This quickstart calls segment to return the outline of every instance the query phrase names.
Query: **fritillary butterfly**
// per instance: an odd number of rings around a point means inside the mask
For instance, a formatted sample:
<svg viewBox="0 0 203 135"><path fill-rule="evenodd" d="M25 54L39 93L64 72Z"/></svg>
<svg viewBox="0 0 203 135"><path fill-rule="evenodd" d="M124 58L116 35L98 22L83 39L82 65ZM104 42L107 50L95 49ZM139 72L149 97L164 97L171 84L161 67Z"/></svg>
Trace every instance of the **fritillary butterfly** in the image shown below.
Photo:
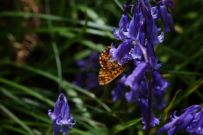
<svg viewBox="0 0 203 135"><path fill-rule="evenodd" d="M99 58L99 62L101 67L99 73L98 80L100 85L105 85L109 83L122 73L125 69L127 65L125 64L121 66L119 65L117 61L113 61L111 60L111 56L109 52L110 51L110 47L108 47L102 52L101 53Z"/></svg>

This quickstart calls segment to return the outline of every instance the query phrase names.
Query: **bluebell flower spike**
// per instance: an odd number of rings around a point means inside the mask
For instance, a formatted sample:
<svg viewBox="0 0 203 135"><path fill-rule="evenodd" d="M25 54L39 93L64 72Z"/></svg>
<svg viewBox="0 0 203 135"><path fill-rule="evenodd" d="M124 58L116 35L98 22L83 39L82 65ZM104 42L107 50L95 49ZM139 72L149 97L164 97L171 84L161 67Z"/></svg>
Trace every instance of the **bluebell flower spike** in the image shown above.
<svg viewBox="0 0 203 135"><path fill-rule="evenodd" d="M115 87L112 93L113 98L114 102L121 98L123 95L127 101L132 103L136 103L139 107L142 113L143 128L147 130L159 124L159 119L155 117L154 113L155 109L162 109L166 105L163 98L165 91L169 85L167 81L163 79L163 78L158 71L161 65L158 62L155 52L155 47L164 41L164 32L168 32L173 31L174 27L173 20L169 8L173 8L173 4L172 0L154 0L155 4L151 5L151 0L138 0L134 3L128 3L129 5L124 4L124 11L122 15L120 20L118 29L114 29L113 31L115 39L119 41L118 45L112 44L110 51L113 60L118 61L118 64L121 65L131 62L134 64L134 68L130 75L125 75L125 79L122 79L122 83L119 83L117 87ZM133 5L133 11L128 14L126 9ZM160 20L163 21L164 29L158 25ZM123 90L128 87L130 91L125 91Z"/></svg>

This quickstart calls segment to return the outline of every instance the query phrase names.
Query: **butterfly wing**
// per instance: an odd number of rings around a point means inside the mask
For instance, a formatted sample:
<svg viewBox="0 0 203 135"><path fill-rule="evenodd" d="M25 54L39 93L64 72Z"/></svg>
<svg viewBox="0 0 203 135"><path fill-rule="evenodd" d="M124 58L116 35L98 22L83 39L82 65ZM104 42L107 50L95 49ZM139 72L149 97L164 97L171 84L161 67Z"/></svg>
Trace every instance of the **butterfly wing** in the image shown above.
<svg viewBox="0 0 203 135"><path fill-rule="evenodd" d="M118 67L113 70L108 70L101 68L99 72L98 80L100 85L105 85L111 82L112 81L118 76L125 70L126 66L122 66Z"/></svg>
<svg viewBox="0 0 203 135"><path fill-rule="evenodd" d="M109 83L122 73L125 69L126 68L126 64L125 64L121 66L119 65L117 61L111 61L111 55L109 53L110 47L108 47L102 52L101 53L99 59L99 61L101 68L99 72L98 80L100 85L105 85Z"/></svg>

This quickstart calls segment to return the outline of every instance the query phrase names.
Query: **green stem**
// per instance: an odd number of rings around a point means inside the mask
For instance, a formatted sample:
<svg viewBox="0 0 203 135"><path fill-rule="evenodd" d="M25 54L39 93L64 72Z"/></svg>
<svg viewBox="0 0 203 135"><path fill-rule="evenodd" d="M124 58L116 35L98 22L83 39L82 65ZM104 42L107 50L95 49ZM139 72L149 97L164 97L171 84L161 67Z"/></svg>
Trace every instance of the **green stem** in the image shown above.
<svg viewBox="0 0 203 135"><path fill-rule="evenodd" d="M51 42L53 50L56 64L58 79L58 90L60 90L62 85L62 70L60 58L59 52L56 42L55 43L54 33L51 31L50 33L52 41L52 44ZM46 2L47 7L46 5L47 8L46 9L47 14L50 14L50 8L48 0ZM48 27L50 29L54 28L53 27L52 21L50 20L47 21Z"/></svg>

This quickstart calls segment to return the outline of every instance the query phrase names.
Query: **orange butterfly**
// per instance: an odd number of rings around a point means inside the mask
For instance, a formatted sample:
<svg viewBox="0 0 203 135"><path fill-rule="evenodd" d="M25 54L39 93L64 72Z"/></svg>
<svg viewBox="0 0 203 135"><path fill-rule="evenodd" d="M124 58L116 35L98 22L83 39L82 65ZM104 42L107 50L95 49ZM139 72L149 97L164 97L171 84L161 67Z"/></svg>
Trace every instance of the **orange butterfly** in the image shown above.
<svg viewBox="0 0 203 135"><path fill-rule="evenodd" d="M99 59L99 61L101 68L99 72L98 79L100 85L105 85L109 83L121 74L126 68L127 64L122 65L122 66L118 64L118 62L117 61L113 61L111 60L111 56L109 52L111 48L110 46L108 47L102 52L101 53Z"/></svg>

